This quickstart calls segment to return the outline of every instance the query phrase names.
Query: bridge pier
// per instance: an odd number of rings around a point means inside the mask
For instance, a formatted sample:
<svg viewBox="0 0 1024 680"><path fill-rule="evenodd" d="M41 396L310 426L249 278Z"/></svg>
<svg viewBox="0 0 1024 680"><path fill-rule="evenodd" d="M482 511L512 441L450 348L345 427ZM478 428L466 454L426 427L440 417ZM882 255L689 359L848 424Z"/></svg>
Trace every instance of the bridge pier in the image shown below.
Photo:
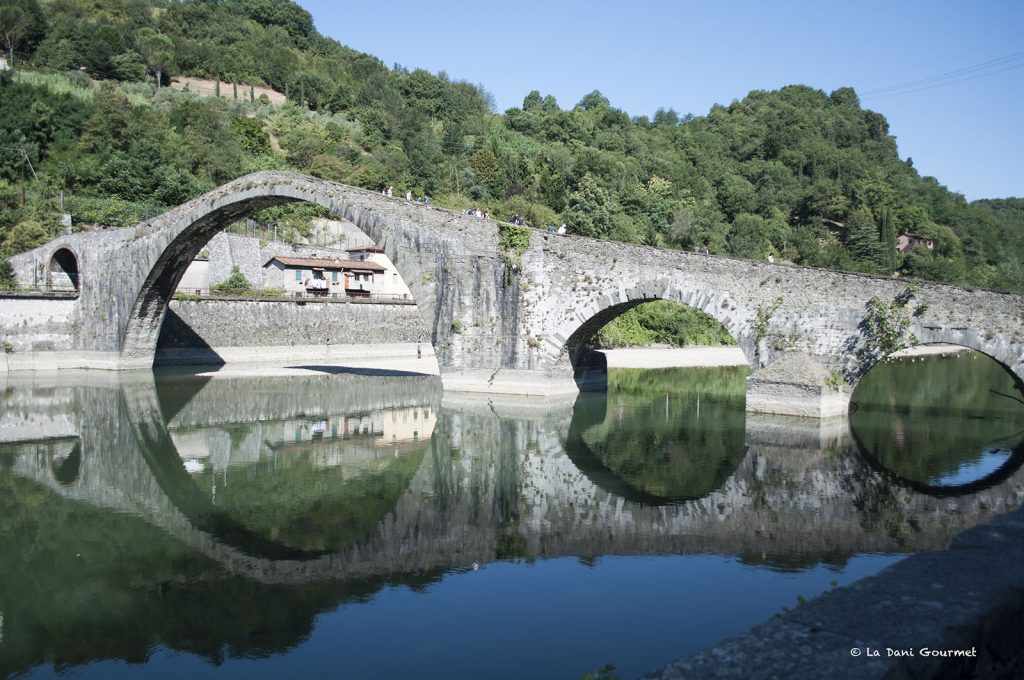
<svg viewBox="0 0 1024 680"><path fill-rule="evenodd" d="M833 375L807 353L789 352L771 364L756 371L747 378L746 397L746 408L747 412L816 418L827 418L847 416L852 388Z"/></svg>

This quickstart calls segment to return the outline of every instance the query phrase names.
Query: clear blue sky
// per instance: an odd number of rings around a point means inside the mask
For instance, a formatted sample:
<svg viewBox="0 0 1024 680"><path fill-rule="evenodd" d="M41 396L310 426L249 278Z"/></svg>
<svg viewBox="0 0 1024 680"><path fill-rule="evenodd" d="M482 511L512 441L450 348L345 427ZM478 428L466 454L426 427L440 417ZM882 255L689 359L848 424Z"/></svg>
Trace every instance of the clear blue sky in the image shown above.
<svg viewBox="0 0 1024 680"><path fill-rule="evenodd" d="M862 104L887 116L902 158L912 157L916 168L970 199L1024 195L1024 0L842 2L813 1L735 2L726 0L609 2L591 1L444 2L335 3L329 0L298 0L313 16L318 30L346 45L378 57L386 64L446 72L451 79L480 83L494 95L499 112L516 105L533 89L555 96L562 108L570 108L594 88L631 115L651 115L661 107L701 116L715 103L726 104L754 89L774 89L797 82L827 91L852 85L862 97ZM894 96L870 98L866 92L949 73L1010 55L1015 58L962 76L988 75Z"/></svg>

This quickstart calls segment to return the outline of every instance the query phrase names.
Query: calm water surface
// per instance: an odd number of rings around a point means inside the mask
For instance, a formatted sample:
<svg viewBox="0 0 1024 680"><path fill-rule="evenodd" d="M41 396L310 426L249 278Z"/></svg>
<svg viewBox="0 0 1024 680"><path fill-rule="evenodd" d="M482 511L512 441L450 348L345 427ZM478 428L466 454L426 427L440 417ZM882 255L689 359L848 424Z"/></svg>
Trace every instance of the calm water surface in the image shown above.
<svg viewBox="0 0 1024 680"><path fill-rule="evenodd" d="M1024 403L1005 371L983 356L891 362L872 370L857 389L851 419L828 423L745 415L743 369L614 371L609 392L556 403L442 394L436 378L335 373L312 377L237 379L157 375L0 379L0 674L36 677L414 677L577 678L610 662L629 678L757 624L787 606L878 571L911 552L945 547L957 532L1021 504Z"/></svg>

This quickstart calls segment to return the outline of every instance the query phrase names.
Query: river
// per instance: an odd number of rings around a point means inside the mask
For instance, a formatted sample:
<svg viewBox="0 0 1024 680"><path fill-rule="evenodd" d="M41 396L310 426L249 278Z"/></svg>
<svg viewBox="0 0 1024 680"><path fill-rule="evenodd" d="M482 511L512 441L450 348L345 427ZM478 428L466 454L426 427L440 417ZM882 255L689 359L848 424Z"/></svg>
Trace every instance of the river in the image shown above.
<svg viewBox="0 0 1024 680"><path fill-rule="evenodd" d="M744 410L745 367L610 371L608 392L553 402L442 393L438 377L328 366L315 375L248 378L161 373L0 376L0 674L34 677L276 677L577 678L611 663L622 678L633 677L734 634L825 591L875 573L912 552L945 548L956 533L1020 505L1024 497L1024 402L1007 374L983 355L903 358L874 368L854 392L851 418L824 422L749 415Z"/></svg>

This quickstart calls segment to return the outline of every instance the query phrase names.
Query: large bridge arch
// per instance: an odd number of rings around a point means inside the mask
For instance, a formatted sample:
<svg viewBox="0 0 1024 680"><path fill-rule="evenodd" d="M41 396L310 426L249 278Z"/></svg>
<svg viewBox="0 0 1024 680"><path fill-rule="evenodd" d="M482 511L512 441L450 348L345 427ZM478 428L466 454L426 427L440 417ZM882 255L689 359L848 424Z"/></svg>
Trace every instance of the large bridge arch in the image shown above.
<svg viewBox="0 0 1024 680"><path fill-rule="evenodd" d="M131 361L151 363L167 306L189 264L211 238L231 224L266 208L293 202L308 202L324 208L350 221L386 250L400 235L385 216L371 210L360 209L345 198L347 192L360 192L292 173L257 173L228 184L153 221L148 228L168 242L160 251L145 277L120 337L121 358ZM415 276L422 272L412 270L393 247L390 253L396 268L410 287L419 304L426 302L422 290L417 291Z"/></svg>

